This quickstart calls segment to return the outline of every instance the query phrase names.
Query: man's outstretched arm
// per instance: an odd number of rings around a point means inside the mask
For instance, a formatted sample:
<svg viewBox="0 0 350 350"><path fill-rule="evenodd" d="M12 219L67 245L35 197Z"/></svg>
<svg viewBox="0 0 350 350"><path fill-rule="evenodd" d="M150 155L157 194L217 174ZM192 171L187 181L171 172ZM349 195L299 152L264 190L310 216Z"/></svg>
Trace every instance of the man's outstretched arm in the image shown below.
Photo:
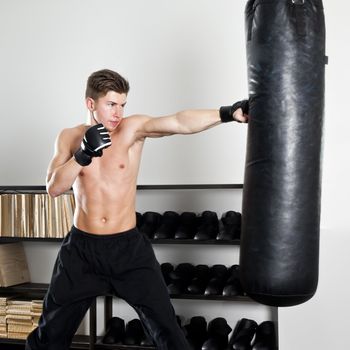
<svg viewBox="0 0 350 350"><path fill-rule="evenodd" d="M140 137L159 137L177 134L193 134L203 131L220 124L223 122L235 121L245 123L248 121L248 103L245 99L244 101L240 101L231 106L220 107L220 110L187 110L179 112L173 115L153 118L142 115L143 121L138 132Z"/></svg>

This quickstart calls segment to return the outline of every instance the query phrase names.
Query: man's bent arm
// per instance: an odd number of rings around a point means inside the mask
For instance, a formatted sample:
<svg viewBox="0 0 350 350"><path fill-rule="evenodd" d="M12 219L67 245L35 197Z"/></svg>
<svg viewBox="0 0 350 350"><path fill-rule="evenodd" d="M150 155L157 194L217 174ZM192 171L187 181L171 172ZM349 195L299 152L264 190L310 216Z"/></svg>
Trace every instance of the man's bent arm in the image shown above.
<svg viewBox="0 0 350 350"><path fill-rule="evenodd" d="M49 165L47 173L46 184L46 189L50 196L56 197L69 190L72 186L76 178L80 172L83 167L76 162L72 155L69 147L69 143L65 134L64 130L58 137L56 141L55 148L55 154Z"/></svg>

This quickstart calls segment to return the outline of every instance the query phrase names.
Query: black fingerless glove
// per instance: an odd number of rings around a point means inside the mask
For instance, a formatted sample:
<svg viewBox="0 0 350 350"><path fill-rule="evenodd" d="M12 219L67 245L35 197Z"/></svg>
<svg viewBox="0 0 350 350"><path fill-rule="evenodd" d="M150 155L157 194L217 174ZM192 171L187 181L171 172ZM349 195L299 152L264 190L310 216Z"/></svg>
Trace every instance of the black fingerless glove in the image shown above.
<svg viewBox="0 0 350 350"><path fill-rule="evenodd" d="M89 165L92 161L92 157L101 157L103 149L108 147L111 145L111 141L110 136L106 128L102 124L98 124L91 127L87 130L81 143L81 147L74 153L74 157L78 164L85 166Z"/></svg>
<svg viewBox="0 0 350 350"><path fill-rule="evenodd" d="M220 118L223 123L235 121L240 122L233 117L233 113L239 108L242 108L243 114L248 114L249 112L249 101L247 100L243 100L237 102L230 106L222 106L220 109Z"/></svg>

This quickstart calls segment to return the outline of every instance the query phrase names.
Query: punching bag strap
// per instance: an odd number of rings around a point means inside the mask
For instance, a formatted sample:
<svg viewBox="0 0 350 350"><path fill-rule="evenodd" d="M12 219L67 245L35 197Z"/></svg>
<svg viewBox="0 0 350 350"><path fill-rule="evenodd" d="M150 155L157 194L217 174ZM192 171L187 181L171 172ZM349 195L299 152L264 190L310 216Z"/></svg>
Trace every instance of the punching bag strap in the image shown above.
<svg viewBox="0 0 350 350"><path fill-rule="evenodd" d="M293 5L294 5L294 13L296 21L297 32L299 36L305 36L306 34L306 25L305 18L306 20L305 5L305 0L291 0Z"/></svg>

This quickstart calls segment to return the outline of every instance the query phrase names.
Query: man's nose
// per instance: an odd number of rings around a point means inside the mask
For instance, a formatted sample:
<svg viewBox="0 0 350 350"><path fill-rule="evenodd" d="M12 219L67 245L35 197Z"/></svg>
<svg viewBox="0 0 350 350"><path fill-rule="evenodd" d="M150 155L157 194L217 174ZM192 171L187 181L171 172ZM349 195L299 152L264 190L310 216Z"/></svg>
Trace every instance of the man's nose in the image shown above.
<svg viewBox="0 0 350 350"><path fill-rule="evenodd" d="M123 107L119 106L115 106L114 109L114 115L117 117L121 117L123 113Z"/></svg>

